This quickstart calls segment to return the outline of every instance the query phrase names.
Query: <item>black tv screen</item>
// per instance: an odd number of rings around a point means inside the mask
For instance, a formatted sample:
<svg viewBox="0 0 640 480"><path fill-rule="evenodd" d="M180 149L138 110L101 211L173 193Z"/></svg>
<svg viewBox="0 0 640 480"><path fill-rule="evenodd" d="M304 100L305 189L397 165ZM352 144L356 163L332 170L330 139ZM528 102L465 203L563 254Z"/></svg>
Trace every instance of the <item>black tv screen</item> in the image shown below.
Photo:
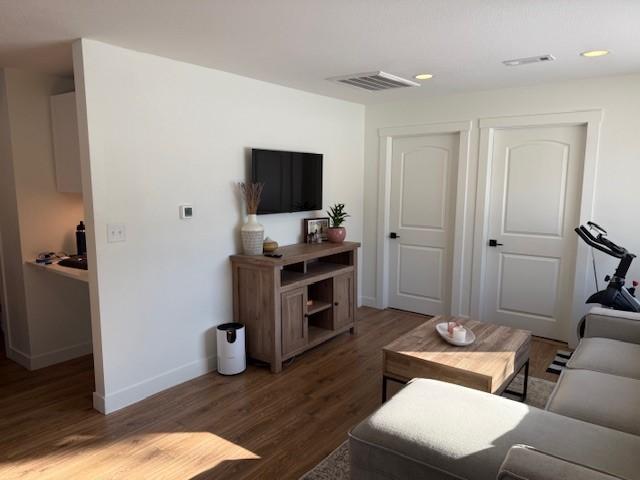
<svg viewBox="0 0 640 480"><path fill-rule="evenodd" d="M264 188L261 201L258 210L258 214L266 214L318 210L322 209L322 173L323 155L321 154L252 149L252 181L264 183Z"/></svg>

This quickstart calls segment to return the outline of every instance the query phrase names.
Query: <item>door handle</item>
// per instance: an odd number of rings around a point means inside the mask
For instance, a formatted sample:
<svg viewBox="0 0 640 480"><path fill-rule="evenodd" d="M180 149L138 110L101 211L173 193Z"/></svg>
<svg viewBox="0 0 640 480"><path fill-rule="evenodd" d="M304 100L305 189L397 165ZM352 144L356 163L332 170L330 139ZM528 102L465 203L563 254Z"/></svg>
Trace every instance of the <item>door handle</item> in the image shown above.
<svg viewBox="0 0 640 480"><path fill-rule="evenodd" d="M389 238L393 239L400 238L400 236L395 233L397 232L390 232L389 237Z"/></svg>
<svg viewBox="0 0 640 480"><path fill-rule="evenodd" d="M490 239L488 244L490 247L494 247L503 246L503 244L498 242L496 239Z"/></svg>

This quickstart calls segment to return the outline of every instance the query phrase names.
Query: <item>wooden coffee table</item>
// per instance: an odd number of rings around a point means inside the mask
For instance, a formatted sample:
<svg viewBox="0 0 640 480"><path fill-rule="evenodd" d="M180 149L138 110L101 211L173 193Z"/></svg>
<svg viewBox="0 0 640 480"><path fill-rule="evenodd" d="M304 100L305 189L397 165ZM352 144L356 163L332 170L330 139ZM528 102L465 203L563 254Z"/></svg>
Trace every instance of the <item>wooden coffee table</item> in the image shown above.
<svg viewBox="0 0 640 480"><path fill-rule="evenodd" d="M437 316L395 340L383 349L383 401L386 401L388 380L406 383L414 378L427 378L440 380L495 394L508 393L519 395L522 401L526 400L531 332L472 320ZM477 339L472 345L464 347L453 346L440 337L435 328L436 324L448 320L456 320L475 333ZM523 392L515 392L507 390L508 385L523 368L525 377Z"/></svg>

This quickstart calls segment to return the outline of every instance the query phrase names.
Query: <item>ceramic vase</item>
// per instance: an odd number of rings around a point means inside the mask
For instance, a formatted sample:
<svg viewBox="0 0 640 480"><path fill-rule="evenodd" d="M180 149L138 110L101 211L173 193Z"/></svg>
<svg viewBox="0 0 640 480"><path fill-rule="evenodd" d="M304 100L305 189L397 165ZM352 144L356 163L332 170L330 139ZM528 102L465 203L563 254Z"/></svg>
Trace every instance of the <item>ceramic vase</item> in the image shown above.
<svg viewBox="0 0 640 480"><path fill-rule="evenodd" d="M261 255L263 252L264 228L257 220L257 214L249 214L247 221L241 228L241 237L243 249L245 255Z"/></svg>
<svg viewBox="0 0 640 480"><path fill-rule="evenodd" d="M331 227L327 229L327 238L329 242L334 243L343 243L345 239L346 235L346 229L343 227Z"/></svg>

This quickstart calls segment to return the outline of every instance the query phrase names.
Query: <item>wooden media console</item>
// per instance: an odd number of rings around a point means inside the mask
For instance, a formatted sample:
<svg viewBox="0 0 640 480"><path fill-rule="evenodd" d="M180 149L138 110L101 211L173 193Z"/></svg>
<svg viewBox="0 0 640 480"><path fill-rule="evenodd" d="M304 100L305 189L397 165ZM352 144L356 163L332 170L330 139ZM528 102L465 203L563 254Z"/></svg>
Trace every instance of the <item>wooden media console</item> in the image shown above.
<svg viewBox="0 0 640 480"><path fill-rule="evenodd" d="M341 244L326 243L318 244L296 244L279 248L276 253L281 254L280 258L262 256L232 255L234 321L245 324L247 353L248 357L268 363L273 373L281 372L283 362L335 336L347 331L356 334L357 251L361 244L355 242L345 242Z"/></svg>

